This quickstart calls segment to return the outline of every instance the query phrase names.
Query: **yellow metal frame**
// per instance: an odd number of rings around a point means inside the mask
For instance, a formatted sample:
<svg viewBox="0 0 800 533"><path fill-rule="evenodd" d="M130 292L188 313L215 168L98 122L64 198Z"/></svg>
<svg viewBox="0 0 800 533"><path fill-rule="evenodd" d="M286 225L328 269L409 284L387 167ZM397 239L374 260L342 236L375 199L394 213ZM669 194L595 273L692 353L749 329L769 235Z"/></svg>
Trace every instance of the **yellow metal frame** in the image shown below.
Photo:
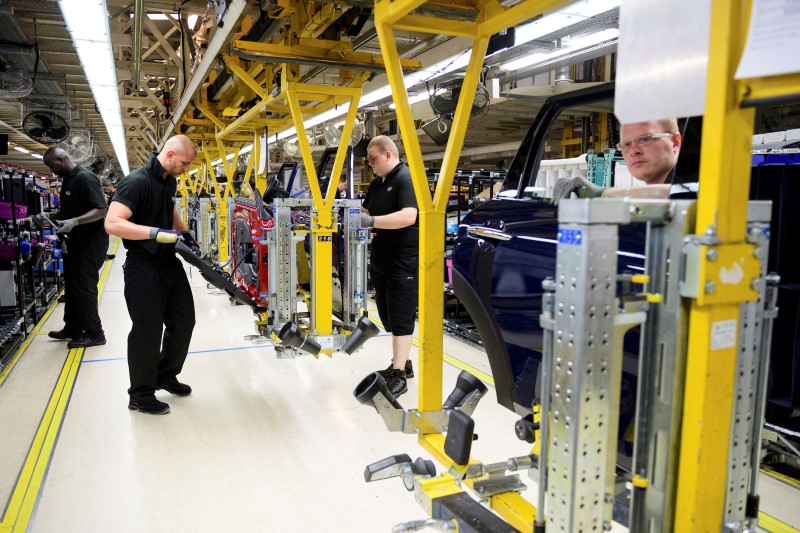
<svg viewBox="0 0 800 533"><path fill-rule="evenodd" d="M719 237L719 258L753 258L753 247L745 242L746 216L749 185L751 138L754 126L754 109L741 107L745 98L774 97L800 93L800 78L798 74L751 80L734 80L734 73L746 42L750 0L713 0L701 161L696 234ZM719 414L732 412L737 343L715 350L713 344L715 326L730 320L738 325L741 303L752 297L751 280L759 275L751 262L742 265L745 274L740 283L725 288L721 296L694 299L691 310L678 480L675 531L721 531L723 523L730 426L730 417ZM714 272L716 256L702 253L700 268L701 272Z"/></svg>
<svg viewBox="0 0 800 533"><path fill-rule="evenodd" d="M745 240L745 228L750 148L754 111L740 107L743 100L782 96L800 93L800 79L795 75L734 82L733 75L744 45L749 0L713 0L708 79L703 137L701 167L702 184L698 204L697 234L720 238L714 254L703 253L700 281L721 280L721 269L738 261L743 274L740 281L715 284L721 294L704 293L692 303L686 388L679 471L676 531L721 531L725 490L708 490L726 485L727 453L731 419L718 415L720 408L731 407L734 382L735 346L712 350L712 332L716 323L739 318L739 304L753 298L752 279L758 275L757 262L753 260L752 248ZM410 13L424 4L424 0L378 0L375 9L375 23L386 65L401 132L420 207L420 364L419 410L441 409L442 371L442 333L443 303L438 295L443 277L443 231L445 204L463 139L474 90L489 35L562 5L567 2L524 2L506 10L496 1L484 3L476 22L443 21ZM472 38L474 45L434 197L430 202L421 153L391 29L422 31ZM493 496L491 506L519 530L531 531L534 507L514 493ZM444 452L442 434L420 435L419 442L445 466L452 466Z"/></svg>
<svg viewBox="0 0 800 533"><path fill-rule="evenodd" d="M397 113L397 119L414 185L419 209L420 233L419 280L419 381L418 410L423 411L439 411L442 406L443 328L444 304L441 294L441 284L444 277L444 245L445 215L449 193L452 185L485 55L491 35L567 3L563 0L538 1L529 0L506 9L496 1L485 2L474 22L446 20L410 14L424 4L425 0L380 0L375 3L374 20ZM423 162L422 155L403 77L403 71L392 33L392 29L399 29L453 35L472 39L473 45L434 195L432 201ZM491 507L513 526L523 531L532 531L535 507L516 492L497 494L490 498ZM444 438L442 433L419 435L419 443L447 468L454 466L443 450ZM471 487L471 480L463 484Z"/></svg>
<svg viewBox="0 0 800 533"><path fill-rule="evenodd" d="M349 106L342 131L341 142L338 147L327 191L323 198L308 138L304 135L299 133L298 138L306 174L308 178L313 204L311 231L311 253L313 260L311 275L311 284L314 297L311 301L311 321L318 335L330 335L332 331L332 284L331 280L332 248L332 238L337 229L333 217L333 205L338 182L337 176L341 175L349 145L346 141L351 135L362 92L360 77L347 87L334 87L286 81L286 98L288 102L296 131L300 133L305 131L303 115L300 104L300 98L314 98L321 94L347 99ZM331 356L332 350L322 350L326 355Z"/></svg>

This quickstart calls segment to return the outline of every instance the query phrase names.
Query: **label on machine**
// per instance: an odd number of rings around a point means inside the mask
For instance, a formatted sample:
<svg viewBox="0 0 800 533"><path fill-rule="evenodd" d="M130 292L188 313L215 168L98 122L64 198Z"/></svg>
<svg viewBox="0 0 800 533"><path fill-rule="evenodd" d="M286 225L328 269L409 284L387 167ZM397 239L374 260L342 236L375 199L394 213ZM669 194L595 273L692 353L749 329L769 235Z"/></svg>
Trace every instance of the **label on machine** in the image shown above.
<svg viewBox="0 0 800 533"><path fill-rule="evenodd" d="M734 347L736 342L737 330L737 319L732 319L730 320L726 320L714 322L712 324L711 341L711 351Z"/></svg>
<svg viewBox="0 0 800 533"><path fill-rule="evenodd" d="M582 242L582 230L563 229L559 229L557 237L559 243L563 244L574 245L580 245Z"/></svg>
<svg viewBox="0 0 800 533"><path fill-rule="evenodd" d="M334 350L334 336L318 336L313 338L319 343L322 350Z"/></svg>

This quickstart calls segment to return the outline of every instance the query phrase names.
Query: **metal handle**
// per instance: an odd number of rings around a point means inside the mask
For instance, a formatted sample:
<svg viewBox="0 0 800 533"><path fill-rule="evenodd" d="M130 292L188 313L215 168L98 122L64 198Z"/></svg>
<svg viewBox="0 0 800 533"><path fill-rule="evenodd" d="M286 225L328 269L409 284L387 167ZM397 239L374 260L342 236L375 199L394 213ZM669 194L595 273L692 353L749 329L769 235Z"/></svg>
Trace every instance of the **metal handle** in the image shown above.
<svg viewBox="0 0 800 533"><path fill-rule="evenodd" d="M500 230L482 226L471 226L467 228L467 233L471 236L478 238L490 239L504 241L508 241L512 239L512 235L506 233Z"/></svg>

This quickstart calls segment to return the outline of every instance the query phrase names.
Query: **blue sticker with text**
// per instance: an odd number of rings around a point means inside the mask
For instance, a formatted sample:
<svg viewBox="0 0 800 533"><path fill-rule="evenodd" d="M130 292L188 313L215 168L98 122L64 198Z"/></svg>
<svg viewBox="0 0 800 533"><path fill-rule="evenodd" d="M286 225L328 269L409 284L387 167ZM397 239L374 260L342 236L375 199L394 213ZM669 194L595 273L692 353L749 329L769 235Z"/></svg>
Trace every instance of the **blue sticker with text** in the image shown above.
<svg viewBox="0 0 800 533"><path fill-rule="evenodd" d="M575 245L580 245L582 242L582 230L566 229L560 229L558 233L558 242L562 244Z"/></svg>

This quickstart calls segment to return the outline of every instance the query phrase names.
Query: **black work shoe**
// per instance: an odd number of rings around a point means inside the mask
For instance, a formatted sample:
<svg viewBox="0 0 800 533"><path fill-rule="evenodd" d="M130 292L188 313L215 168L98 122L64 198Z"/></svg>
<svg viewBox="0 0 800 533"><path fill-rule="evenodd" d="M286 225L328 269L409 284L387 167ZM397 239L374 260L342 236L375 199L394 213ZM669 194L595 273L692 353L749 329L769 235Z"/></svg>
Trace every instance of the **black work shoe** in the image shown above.
<svg viewBox="0 0 800 533"><path fill-rule="evenodd" d="M165 382L159 383L156 386L157 391L162 389L174 395L179 396L189 396L192 392L192 388L188 385L181 383L174 377L170 380L165 380Z"/></svg>
<svg viewBox="0 0 800 533"><path fill-rule="evenodd" d="M410 359L406 361L404 368L405 374L405 379L410 379L414 377L414 372L412 362ZM378 372L384 375L388 371L394 369L393 364L394 363L390 363L390 364L386 369Z"/></svg>
<svg viewBox="0 0 800 533"><path fill-rule="evenodd" d="M58 340L77 339L82 338L83 333L74 333L64 329L57 331L51 331L48 333L48 337Z"/></svg>
<svg viewBox="0 0 800 533"><path fill-rule="evenodd" d="M170 413L170 409L169 405L156 399L154 395L136 399L131 398L129 402L128 409L137 411L148 414L159 415Z"/></svg>
<svg viewBox="0 0 800 533"><path fill-rule="evenodd" d="M391 369L383 372L384 377L388 391L396 398L408 390L404 370L396 369Z"/></svg>
<svg viewBox="0 0 800 533"><path fill-rule="evenodd" d="M106 344L106 340L103 334L101 334L95 337L89 337L85 336L79 339L70 341L68 345L69 348L85 348L102 345Z"/></svg>

